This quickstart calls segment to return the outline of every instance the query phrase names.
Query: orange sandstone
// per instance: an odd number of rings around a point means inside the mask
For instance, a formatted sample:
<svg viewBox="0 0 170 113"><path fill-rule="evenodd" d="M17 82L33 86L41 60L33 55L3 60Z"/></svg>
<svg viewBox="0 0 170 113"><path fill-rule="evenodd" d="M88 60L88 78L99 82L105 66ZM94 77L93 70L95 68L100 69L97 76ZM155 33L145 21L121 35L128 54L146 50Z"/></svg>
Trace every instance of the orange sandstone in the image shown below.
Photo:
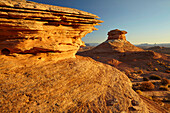
<svg viewBox="0 0 170 113"><path fill-rule="evenodd" d="M119 39L126 40L126 38L125 34L127 34L127 32L126 31L122 31L118 29L114 29L116 30L110 30L112 31L108 32L108 40L115 39Z"/></svg>
<svg viewBox="0 0 170 113"><path fill-rule="evenodd" d="M62 7L42 4L37 3L24 0L1 0L0 3L0 54L23 53L34 53L32 54L41 53L56 53L59 59L66 58L75 57L75 55L80 46L84 46L84 42L81 41L81 38L94 30L98 30L94 26L103 21L96 20L97 16L90 13L71 8Z"/></svg>

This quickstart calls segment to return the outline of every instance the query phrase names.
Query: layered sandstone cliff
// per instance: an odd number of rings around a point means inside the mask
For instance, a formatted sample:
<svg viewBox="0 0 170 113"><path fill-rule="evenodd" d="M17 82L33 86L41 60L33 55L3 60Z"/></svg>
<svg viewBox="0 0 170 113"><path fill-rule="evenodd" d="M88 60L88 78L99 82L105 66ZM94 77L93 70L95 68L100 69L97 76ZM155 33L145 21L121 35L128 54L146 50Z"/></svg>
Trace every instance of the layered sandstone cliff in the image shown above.
<svg viewBox="0 0 170 113"><path fill-rule="evenodd" d="M24 0L1 0L0 3L0 54L21 53L36 53L53 52L59 55L59 57L74 57L76 53L80 46L84 46L84 42L81 41L81 38L85 36L88 33L92 32L94 30L98 30L94 26L103 21L96 20L97 16L86 12L75 9L63 7L41 4Z"/></svg>

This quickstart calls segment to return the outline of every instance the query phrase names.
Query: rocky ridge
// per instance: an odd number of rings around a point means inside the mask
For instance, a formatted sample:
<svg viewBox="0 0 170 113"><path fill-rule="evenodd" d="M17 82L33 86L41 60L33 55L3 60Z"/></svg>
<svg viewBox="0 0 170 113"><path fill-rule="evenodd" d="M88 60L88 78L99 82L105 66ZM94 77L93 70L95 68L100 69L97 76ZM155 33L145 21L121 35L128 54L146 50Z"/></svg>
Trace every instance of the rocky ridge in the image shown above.
<svg viewBox="0 0 170 113"><path fill-rule="evenodd" d="M33 54L39 53L50 52L55 53L60 58L71 57L75 57L75 53L76 53L80 46L84 46L84 42L81 41L81 38L85 36L88 33L92 32L94 30L98 30L94 26L104 21L96 20L97 16L90 13L71 8L41 4L24 0L1 0L0 3L0 54L23 53L35 53Z"/></svg>

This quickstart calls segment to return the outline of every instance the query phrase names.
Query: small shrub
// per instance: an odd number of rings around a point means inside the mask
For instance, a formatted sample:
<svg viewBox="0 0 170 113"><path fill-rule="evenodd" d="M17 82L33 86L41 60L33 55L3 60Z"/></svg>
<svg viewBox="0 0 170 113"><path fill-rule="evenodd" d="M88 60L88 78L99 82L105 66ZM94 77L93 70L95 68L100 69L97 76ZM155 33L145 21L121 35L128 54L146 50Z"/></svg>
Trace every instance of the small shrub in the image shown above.
<svg viewBox="0 0 170 113"><path fill-rule="evenodd" d="M151 75L150 75L149 79L156 80L161 80L161 77L158 75L153 74Z"/></svg>
<svg viewBox="0 0 170 113"><path fill-rule="evenodd" d="M160 64L160 62L161 61L157 60L157 63Z"/></svg>
<svg viewBox="0 0 170 113"><path fill-rule="evenodd" d="M101 57L98 56L95 58L99 59Z"/></svg>
<svg viewBox="0 0 170 113"><path fill-rule="evenodd" d="M162 84L159 88L159 89L164 91L168 91L168 86L164 86Z"/></svg>
<svg viewBox="0 0 170 113"><path fill-rule="evenodd" d="M130 81L134 81L132 80L134 79L130 78L129 77Z"/></svg>
<svg viewBox="0 0 170 113"><path fill-rule="evenodd" d="M143 81L149 81L149 78L147 77L143 77Z"/></svg>
<svg viewBox="0 0 170 113"><path fill-rule="evenodd" d="M165 85L170 84L170 81L168 79L164 78L161 80L162 85Z"/></svg>
<svg viewBox="0 0 170 113"><path fill-rule="evenodd" d="M158 68L154 68L154 71L158 71Z"/></svg>
<svg viewBox="0 0 170 113"><path fill-rule="evenodd" d="M170 102L170 99L169 99L165 97L164 97L162 101L163 102Z"/></svg>
<svg viewBox="0 0 170 113"><path fill-rule="evenodd" d="M151 82L143 82L141 85L141 90L145 91L149 90L153 90L155 87L153 83Z"/></svg>
<svg viewBox="0 0 170 113"><path fill-rule="evenodd" d="M152 100L152 97L150 96L146 97L151 100Z"/></svg>
<svg viewBox="0 0 170 113"><path fill-rule="evenodd" d="M163 62L160 62L159 65L167 65Z"/></svg>
<svg viewBox="0 0 170 113"><path fill-rule="evenodd" d="M136 90L136 94L137 93L140 95L142 95L142 91L140 90Z"/></svg>
<svg viewBox="0 0 170 113"><path fill-rule="evenodd" d="M137 73L137 71L132 72L135 73Z"/></svg>
<svg viewBox="0 0 170 113"><path fill-rule="evenodd" d="M166 66L168 67L166 68L170 70L170 66Z"/></svg>
<svg viewBox="0 0 170 113"><path fill-rule="evenodd" d="M133 106L139 106L139 102L135 100L132 100L131 103Z"/></svg>
<svg viewBox="0 0 170 113"><path fill-rule="evenodd" d="M151 62L146 64L149 66L152 66L152 63Z"/></svg>
<svg viewBox="0 0 170 113"><path fill-rule="evenodd" d="M145 73L141 70L138 70L137 72L138 74L142 74Z"/></svg>
<svg viewBox="0 0 170 113"><path fill-rule="evenodd" d="M152 100L152 97L150 96L144 96L147 98L151 100Z"/></svg>

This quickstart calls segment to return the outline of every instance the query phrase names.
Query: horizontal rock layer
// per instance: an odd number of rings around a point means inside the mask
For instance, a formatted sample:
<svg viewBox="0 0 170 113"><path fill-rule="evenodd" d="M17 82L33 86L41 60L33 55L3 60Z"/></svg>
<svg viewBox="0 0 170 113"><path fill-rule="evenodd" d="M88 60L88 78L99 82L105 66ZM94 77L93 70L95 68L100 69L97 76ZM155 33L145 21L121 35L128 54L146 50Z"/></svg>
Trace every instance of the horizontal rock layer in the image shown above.
<svg viewBox="0 0 170 113"><path fill-rule="evenodd" d="M0 46L1 54L18 53L30 53L49 52L53 52L62 54L62 53L66 54L68 51L69 57L71 52L73 57L79 48L79 47L84 45L84 42L81 41L81 38L85 36L88 33L92 32L94 30L98 30L94 26L103 21L95 19L97 16L86 12L75 9L56 6L47 5L23 0L1 0L0 3Z"/></svg>
<svg viewBox="0 0 170 113"><path fill-rule="evenodd" d="M126 38L125 34L127 34L127 32L126 31L122 31L118 29L114 29L116 30L112 30L108 32L108 39L107 40L117 39L126 40Z"/></svg>

